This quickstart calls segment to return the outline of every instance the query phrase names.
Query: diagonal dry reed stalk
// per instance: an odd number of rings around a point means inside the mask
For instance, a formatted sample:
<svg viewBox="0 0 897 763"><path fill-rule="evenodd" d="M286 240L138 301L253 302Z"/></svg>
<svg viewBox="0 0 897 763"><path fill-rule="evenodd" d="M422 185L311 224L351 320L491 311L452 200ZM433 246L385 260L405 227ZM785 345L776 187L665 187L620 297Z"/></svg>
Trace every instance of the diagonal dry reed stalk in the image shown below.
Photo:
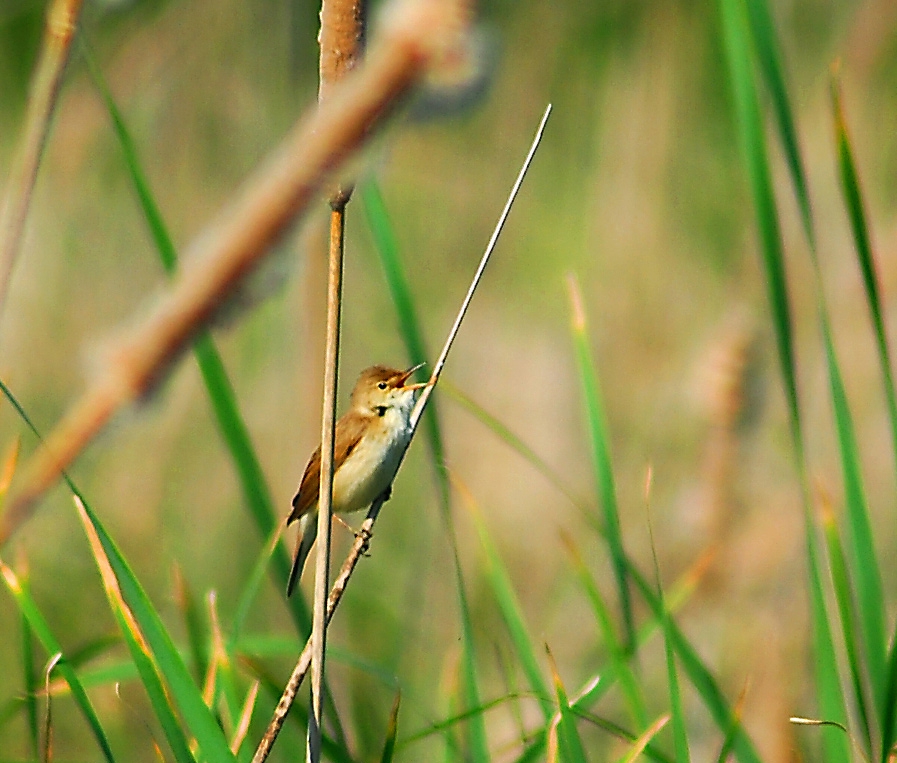
<svg viewBox="0 0 897 763"><path fill-rule="evenodd" d="M333 171L366 141L375 127L380 126L394 105L429 69L452 60L466 44L464 15L450 0L395 0L386 11L378 40L365 62L334 87L331 97L300 122L217 218L191 245L180 274L147 317L140 324L111 343L107 359L94 380L25 467L21 485L0 522L0 548L29 516L38 499L59 477L120 408L146 393L199 329L213 317L217 308L313 201Z"/></svg>

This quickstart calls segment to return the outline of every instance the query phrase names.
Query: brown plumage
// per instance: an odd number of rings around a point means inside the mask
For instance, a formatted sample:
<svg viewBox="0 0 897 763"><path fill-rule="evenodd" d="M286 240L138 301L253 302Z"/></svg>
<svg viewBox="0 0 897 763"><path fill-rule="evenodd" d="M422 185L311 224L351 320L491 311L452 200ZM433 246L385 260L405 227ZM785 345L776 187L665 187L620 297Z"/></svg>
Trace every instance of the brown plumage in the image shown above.
<svg viewBox="0 0 897 763"><path fill-rule="evenodd" d="M332 506L334 514L362 510L390 488L403 453L410 439L410 416L414 403L414 392L426 384L405 384L417 367L404 371L382 366L372 366L361 373L353 391L349 410L336 422L334 445L334 474ZM319 446L312 455L306 467L297 493L294 498L288 524L298 520L300 525L295 554L287 589L288 596L294 589L317 534L317 513L320 484L321 452Z"/></svg>

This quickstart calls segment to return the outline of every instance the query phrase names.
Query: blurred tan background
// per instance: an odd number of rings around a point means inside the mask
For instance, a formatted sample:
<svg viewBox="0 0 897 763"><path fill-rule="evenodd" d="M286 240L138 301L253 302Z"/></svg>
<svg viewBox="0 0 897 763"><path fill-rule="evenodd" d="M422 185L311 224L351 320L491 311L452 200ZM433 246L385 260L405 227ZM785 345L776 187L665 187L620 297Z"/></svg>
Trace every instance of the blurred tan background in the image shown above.
<svg viewBox="0 0 897 763"><path fill-rule="evenodd" d="M647 572L650 568L649 518L666 585L713 552L700 586L679 617L733 700L743 694L744 714L767 761L791 761L796 743L786 717L811 712L801 511L748 195L739 157L715 2L540 2L522 0L481 5L485 58L493 68L483 98L452 117L424 120L398 116L358 166L381 183L432 354L447 331L547 101L555 107L543 144L447 366L446 377L534 448L589 511L598 510L570 332L565 276L574 272L583 288L608 413L626 544ZM315 97L317 9L312 2L108 0L87 5L83 27L136 140L151 187L181 251ZM0 334L0 375L46 432L79 393L104 337L146 307L165 282L101 102L76 53L62 94ZM887 591L895 585L895 490L891 452L868 320L837 183L828 92L829 63L841 58L847 114L863 182L889 321L893 324L897 193L897 5L890 1L792 0L773 3L810 183L836 338L857 423ZM177 564L196 591L218 590L222 613L229 613L262 544L245 510L192 358L186 357L150 402L124 416L79 461L73 474L159 606L175 622L171 570ZM606 553L578 508L451 398L438 392L449 468L476 498L512 575L533 639L548 642L572 690L605 665L592 616L571 572L560 533L574 536L611 596ZM449 559L423 440L415 445L380 521L371 559L364 561L335 625L335 643L415 684L400 727L409 733L445 713L427 693L450 673L459 645ZM273 494L285 514L319 430L325 204L273 258L258 303L215 332ZM27 556L35 595L70 649L114 628L70 498L58 488L7 554ZM790 270L802 394L812 471L839 503L840 486L805 246L778 151L770 135ZM359 370L373 363L406 364L396 319L359 202L349 206L340 410ZM0 171L9 167L42 23L42 3L7 0L0 12ZM459 499L453 507L478 630L485 698L505 691L492 635L499 629L497 610L481 577L477 539ZM365 673L336 664L337 700L344 712L387 717L392 692ZM0 594L0 703L20 692L17 616L11 599ZM108 687L93 694L105 718L134 740L135 759L151 759L146 729ZM58 703L58 747L75 759L94 754L75 710ZM290 632L280 592L266 585L252 631ZM687 691L695 750L715 749L710 721ZM0 727L0 757L24 757L19 720ZM658 643L644 655L645 682L666 695ZM6 402L0 405L0 448L25 430ZM494 749L513 739L512 718L489 725ZM427 760L426 744L405 750L405 760ZM649 513L643 491L648 465L654 471ZM362 752L377 749L374 738L354 740ZM585 729L598 750L607 737ZM338 550L351 538L337 528ZM138 687L123 692L139 706Z"/></svg>

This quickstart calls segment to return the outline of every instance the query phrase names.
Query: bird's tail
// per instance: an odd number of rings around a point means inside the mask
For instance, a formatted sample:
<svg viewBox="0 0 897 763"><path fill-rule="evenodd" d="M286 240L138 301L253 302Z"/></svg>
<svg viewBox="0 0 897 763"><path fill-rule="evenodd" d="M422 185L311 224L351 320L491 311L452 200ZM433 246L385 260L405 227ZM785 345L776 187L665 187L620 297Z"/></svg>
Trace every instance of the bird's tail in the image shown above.
<svg viewBox="0 0 897 763"><path fill-rule="evenodd" d="M287 596L291 595L301 576L306 560L315 541L317 533L317 512L308 512L299 518L299 530L294 558L287 586Z"/></svg>

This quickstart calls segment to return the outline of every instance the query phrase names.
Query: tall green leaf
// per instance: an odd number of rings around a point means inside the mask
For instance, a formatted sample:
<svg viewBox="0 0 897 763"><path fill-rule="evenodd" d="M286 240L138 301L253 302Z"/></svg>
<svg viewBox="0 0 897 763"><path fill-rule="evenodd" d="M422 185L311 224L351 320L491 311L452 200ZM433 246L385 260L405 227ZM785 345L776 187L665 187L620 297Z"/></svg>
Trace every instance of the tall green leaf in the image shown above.
<svg viewBox="0 0 897 763"><path fill-rule="evenodd" d="M71 664L65 657L61 646L28 590L9 566L0 560L0 572L21 613L26 619L32 631L49 655L57 654L62 655L55 667L67 682L76 703L92 732L107 763L116 763L106 733L101 724L83 686Z"/></svg>
<svg viewBox="0 0 897 763"><path fill-rule="evenodd" d="M760 763L760 758L752 742L732 711L726 699L709 670L671 617L668 616L666 636L670 643L692 685L697 691L720 729L726 734L732 729L732 749L737 759L745 763ZM632 580L655 617L660 621L664 616L663 604L644 577L634 566L630 566Z"/></svg>
<svg viewBox="0 0 897 763"><path fill-rule="evenodd" d="M549 688L542 675L533 645L528 635L521 608L509 575L502 561L501 557L490 536L480 512L473 498L467 491L463 490L471 513L486 560L485 574L497 603L521 667L533 692L540 703L546 722L551 718L553 711Z"/></svg>
<svg viewBox="0 0 897 763"><path fill-rule="evenodd" d="M589 601L608 652L609 666L601 672L601 680L592 693L590 700L597 700L599 688L602 693L611 687L615 680L619 680L630 715L637 728L642 729L647 725L648 713L646 703L638 679L616 634L610 611L592 574L584 562L579 549L571 539L567 538L565 543L571 556L574 571ZM630 656L635 657L638 651L655 624L651 622L636 635L635 648ZM576 707L580 707L582 703L578 702Z"/></svg>
<svg viewBox="0 0 897 763"><path fill-rule="evenodd" d="M635 629L627 571L626 557L622 538L604 406L587 333L585 309L575 280L571 277L569 281L570 295L573 317L573 334L574 346L585 404L592 451L594 472L602 507L607 542L609 547L619 600L623 615L623 641L626 651L631 653L635 643Z"/></svg>
<svg viewBox="0 0 897 763"><path fill-rule="evenodd" d="M832 79L831 92L839 176L853 236L876 342L892 437L892 454L895 459L895 474L897 474L897 403L890 351L885 328L879 284L876 274L871 241L860 184L847 127L838 76L836 71ZM881 708L881 762L885 763L889 752L897 740L897 629L891 640Z"/></svg>
<svg viewBox="0 0 897 763"><path fill-rule="evenodd" d="M865 754L871 761L873 742L872 720L866 697L866 691L862 661L861 647L855 634L858 626L851 583L843 547L833 515L828 509L823 515L822 524L828 550L829 566L831 571L833 587L841 621L844 645L854 692L854 703L862 732Z"/></svg>
<svg viewBox="0 0 897 763"><path fill-rule="evenodd" d="M662 614L661 622L664 639L664 647L667 670L668 691L670 696L670 716L672 720L674 743L677 763L689 763L690 756L679 682L672 639L671 615L667 607L661 579L659 563L654 540L653 529L649 522L649 529L657 597Z"/></svg>
<svg viewBox="0 0 897 763"><path fill-rule="evenodd" d="M738 132L749 178L751 194L754 203L769 300L777 342L780 369L784 382L792 432L799 460L803 461L803 443L801 431L790 310L787 293L785 267L777 212L773 193L762 122L752 69L753 63L750 47L750 38L742 0L720 0L725 46L734 98Z"/></svg>
<svg viewBox="0 0 897 763"><path fill-rule="evenodd" d="M477 674L475 644L473 638L473 627L467 597L459 563L456 556L457 588L461 621L462 653L462 684L466 708L478 708L481 704ZM487 763L490 759L484 718L481 713L472 713L467 724L467 735L470 759L476 763Z"/></svg>
<svg viewBox="0 0 897 763"><path fill-rule="evenodd" d="M559 718L557 725L557 741L560 754L559 758L562 763L586 763L586 756L584 747L576 726L576 715L572 710L566 691L551 654L546 645L546 650L554 681L556 698L558 706Z"/></svg>
<svg viewBox="0 0 897 763"><path fill-rule="evenodd" d="M831 90L840 182L847 209L875 337L888 409L892 436L892 451L897 461L897 393L895 387L882 307L882 301L875 266L860 184L849 137L837 75L833 75Z"/></svg>
<svg viewBox="0 0 897 763"><path fill-rule="evenodd" d="M110 608L121 632L135 667L174 756L178 763L195 763L195 759L190 751L188 742L164 687L160 673L136 620L123 598L116 578L101 548L97 544L96 534L90 534L89 538L99 567Z"/></svg>
<svg viewBox="0 0 897 763"><path fill-rule="evenodd" d="M34 656L33 633L25 613L21 613L22 666L24 689L24 695L23 700L26 712L26 721L29 741L34 758L37 759L39 746L39 733L37 715L37 694L38 688L34 668ZM27 588L27 578L22 578L22 585Z"/></svg>
<svg viewBox="0 0 897 763"><path fill-rule="evenodd" d="M844 484L851 566L856 580L860 625L871 684L877 711L884 697L886 650L885 642L884 598L867 503L863 487L856 438L842 378L835 354L828 323L824 319L823 329L831 392L834 409Z"/></svg>
<svg viewBox="0 0 897 763"><path fill-rule="evenodd" d="M196 740L202 754L207 759L222 763L235 759L216 720L206 705L183 660L173 644L171 637L142 587L111 538L88 505L78 498L78 506L85 529L101 569L106 564L114 576L122 598L137 624L158 669L180 710L181 714Z"/></svg>
<svg viewBox="0 0 897 763"><path fill-rule="evenodd" d="M401 693L397 692L390 715L383 750L381 756L381 763L392 763L396 740L398 725L398 717L401 699Z"/></svg>
<svg viewBox="0 0 897 763"><path fill-rule="evenodd" d="M840 686L833 638L828 620L820 570L821 557L809 508L809 492L797 389L790 311L787 296L784 257L759 104L753 72L752 38L743 0L720 0L720 9L726 55L734 98L736 125L749 180L759 234L769 300L777 342L780 370L783 378L798 471L803 492L812 631L819 709L825 718L841 722L847 719ZM824 756L829 761L847 760L849 750L844 737L828 727L823 733ZM768 45L772 40L771 34L762 45ZM765 26L771 33L771 23ZM789 138L782 140L788 146Z"/></svg>
<svg viewBox="0 0 897 763"><path fill-rule="evenodd" d="M785 84L781 56L769 7L766 0L746 0L747 16L755 47L761 74L769 92L783 150L800 212L804 230L811 248L815 249L815 239L808 185L800 155L795 124Z"/></svg>

